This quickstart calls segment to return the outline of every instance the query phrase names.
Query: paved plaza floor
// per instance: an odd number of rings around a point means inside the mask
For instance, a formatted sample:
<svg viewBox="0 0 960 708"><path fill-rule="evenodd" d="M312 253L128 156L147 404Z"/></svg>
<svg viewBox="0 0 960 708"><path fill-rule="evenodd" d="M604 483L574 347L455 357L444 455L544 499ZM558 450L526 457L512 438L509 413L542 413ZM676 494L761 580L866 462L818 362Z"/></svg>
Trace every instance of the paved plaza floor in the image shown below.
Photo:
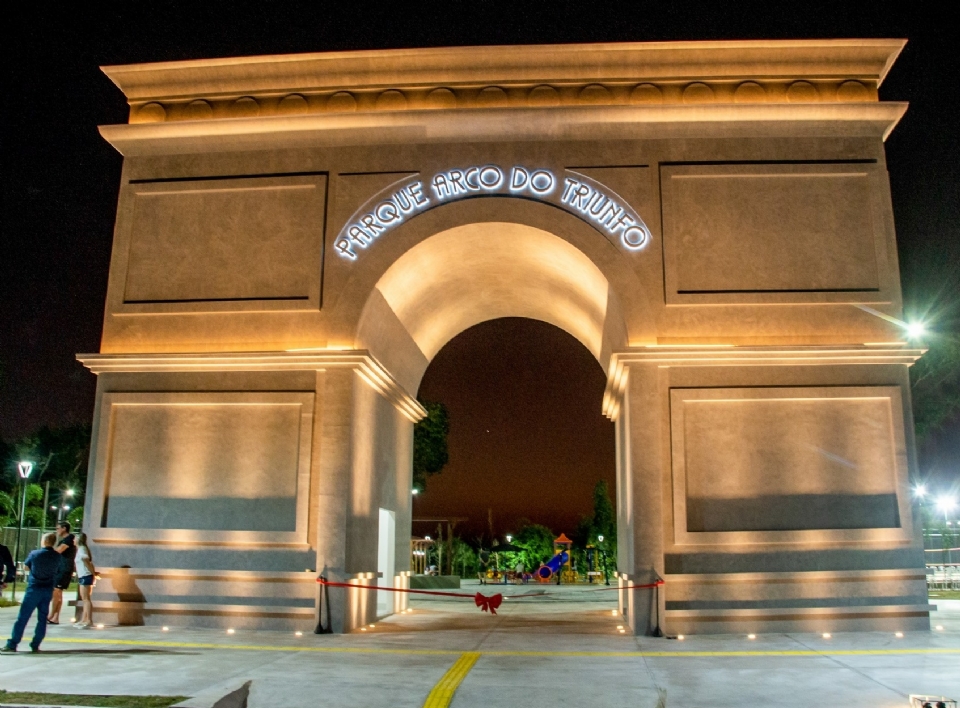
<svg viewBox="0 0 960 708"><path fill-rule="evenodd" d="M913 692L960 698L960 601L938 601L931 632L882 633L792 634L759 635L754 641L740 635L688 636L683 641L632 636L617 630L622 621L612 614L616 593L592 592L587 588L554 589L548 595L506 600L495 617L481 612L469 600L416 599L411 613L391 617L362 632L341 636L239 630L232 634L217 630L114 627L86 631L67 626L51 627L41 654L0 655L0 688L78 694L180 695L193 697L189 704L201 708L250 680L249 708L339 706L354 708L440 706L497 708L579 706L655 707L664 697L667 708L781 706L904 707ZM0 631L8 633L16 610L0 609ZM465 591L497 591L465 584ZM530 587L509 588L510 593L530 592Z"/></svg>

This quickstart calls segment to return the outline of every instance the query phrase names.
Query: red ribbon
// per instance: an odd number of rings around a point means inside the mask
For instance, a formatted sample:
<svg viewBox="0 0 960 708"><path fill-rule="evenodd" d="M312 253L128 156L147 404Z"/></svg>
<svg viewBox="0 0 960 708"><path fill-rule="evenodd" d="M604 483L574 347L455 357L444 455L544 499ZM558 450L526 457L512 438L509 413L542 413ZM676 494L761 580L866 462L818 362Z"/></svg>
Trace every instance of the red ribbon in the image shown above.
<svg viewBox="0 0 960 708"><path fill-rule="evenodd" d="M329 581L322 577L317 577L317 583L331 587L341 587L416 594L452 597L472 598L482 611L496 614L496 610L502 603L504 597L500 593L488 598L479 592L474 595L459 593L419 590L399 588L362 585L351 583L341 583Z"/></svg>
<svg viewBox="0 0 960 708"><path fill-rule="evenodd" d="M496 609L502 604L503 598L502 594L498 593L489 598L478 592L475 596L475 604L485 612L489 611L492 614L497 614Z"/></svg>
<svg viewBox="0 0 960 708"><path fill-rule="evenodd" d="M421 590L363 585L351 583L342 583L329 581L321 576L317 578L317 583L325 586L363 589L438 596L470 598L474 599L476 606L484 612L489 612L494 615L498 614L496 610L500 607L504 599L501 593L488 597L479 592L474 595L459 593ZM659 579L653 583L642 585L632 585L621 587L598 588L590 591L596 591L628 589L646 589L658 587L665 584L664 580ZM521 599L525 597L540 597L548 593L523 596L515 596L511 599Z"/></svg>

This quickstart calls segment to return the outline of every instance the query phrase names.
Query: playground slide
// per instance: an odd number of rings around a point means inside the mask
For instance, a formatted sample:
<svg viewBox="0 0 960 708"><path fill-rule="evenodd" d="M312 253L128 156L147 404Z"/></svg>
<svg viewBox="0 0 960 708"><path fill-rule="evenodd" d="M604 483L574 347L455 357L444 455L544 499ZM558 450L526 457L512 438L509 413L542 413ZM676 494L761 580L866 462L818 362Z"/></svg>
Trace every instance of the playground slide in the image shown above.
<svg viewBox="0 0 960 708"><path fill-rule="evenodd" d="M569 555L567 551L562 551L545 564L540 567L536 572L538 577L545 580L550 578L559 571L562 566L569 560Z"/></svg>

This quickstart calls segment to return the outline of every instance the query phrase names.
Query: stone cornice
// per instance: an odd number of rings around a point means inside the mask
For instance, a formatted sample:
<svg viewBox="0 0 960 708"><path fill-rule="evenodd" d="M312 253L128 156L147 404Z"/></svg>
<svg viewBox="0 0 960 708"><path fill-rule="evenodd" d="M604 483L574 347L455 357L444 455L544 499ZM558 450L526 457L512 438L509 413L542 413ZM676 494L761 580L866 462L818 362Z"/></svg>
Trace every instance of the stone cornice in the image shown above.
<svg viewBox="0 0 960 708"><path fill-rule="evenodd" d="M612 420L616 420L627 384L630 365L651 365L659 367L781 366L864 365L912 365L925 353L925 349L907 348L898 342L888 344L866 345L792 347L766 346L648 346L612 353L608 369L608 376L602 404L603 413Z"/></svg>
<svg viewBox="0 0 960 708"><path fill-rule="evenodd" d="M121 88L131 104L131 123L265 117L281 115L394 111L663 104L876 102L877 88L906 42L902 40L871 39L861 40L740 41L469 47L347 52L233 58L103 67L103 71Z"/></svg>
<svg viewBox="0 0 960 708"><path fill-rule="evenodd" d="M95 374L111 373L196 372L252 371L302 371L347 368L354 369L363 380L390 402L406 417L414 423L426 416L426 411L420 403L404 389L384 367L365 350L299 350L286 352L215 353L182 354L178 353L122 354L80 354L75 358Z"/></svg>
<svg viewBox="0 0 960 708"><path fill-rule="evenodd" d="M186 121L100 126L101 135L123 155L174 154L223 150L253 150L267 147L342 146L472 141L537 140L628 139L675 137L716 137L851 136L885 139L907 109L906 103L872 103L660 105L638 106L570 106L557 111L540 108L497 109L465 111L454 120L443 111L407 111L344 115L330 114L261 117L238 120Z"/></svg>

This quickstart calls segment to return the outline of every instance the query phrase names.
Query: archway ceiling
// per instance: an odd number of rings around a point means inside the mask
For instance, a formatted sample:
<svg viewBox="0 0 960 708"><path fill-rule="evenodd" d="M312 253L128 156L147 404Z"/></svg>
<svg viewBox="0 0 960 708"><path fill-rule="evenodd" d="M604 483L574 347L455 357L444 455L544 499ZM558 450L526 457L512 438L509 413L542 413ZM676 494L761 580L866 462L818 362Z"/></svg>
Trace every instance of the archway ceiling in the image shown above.
<svg viewBox="0 0 960 708"><path fill-rule="evenodd" d="M545 231L517 223L487 222L456 227L432 236L406 252L383 275L376 286L429 362L450 338L480 322L503 317L526 317L552 323L578 339L600 360L608 297L608 281L593 262L571 244Z"/></svg>

